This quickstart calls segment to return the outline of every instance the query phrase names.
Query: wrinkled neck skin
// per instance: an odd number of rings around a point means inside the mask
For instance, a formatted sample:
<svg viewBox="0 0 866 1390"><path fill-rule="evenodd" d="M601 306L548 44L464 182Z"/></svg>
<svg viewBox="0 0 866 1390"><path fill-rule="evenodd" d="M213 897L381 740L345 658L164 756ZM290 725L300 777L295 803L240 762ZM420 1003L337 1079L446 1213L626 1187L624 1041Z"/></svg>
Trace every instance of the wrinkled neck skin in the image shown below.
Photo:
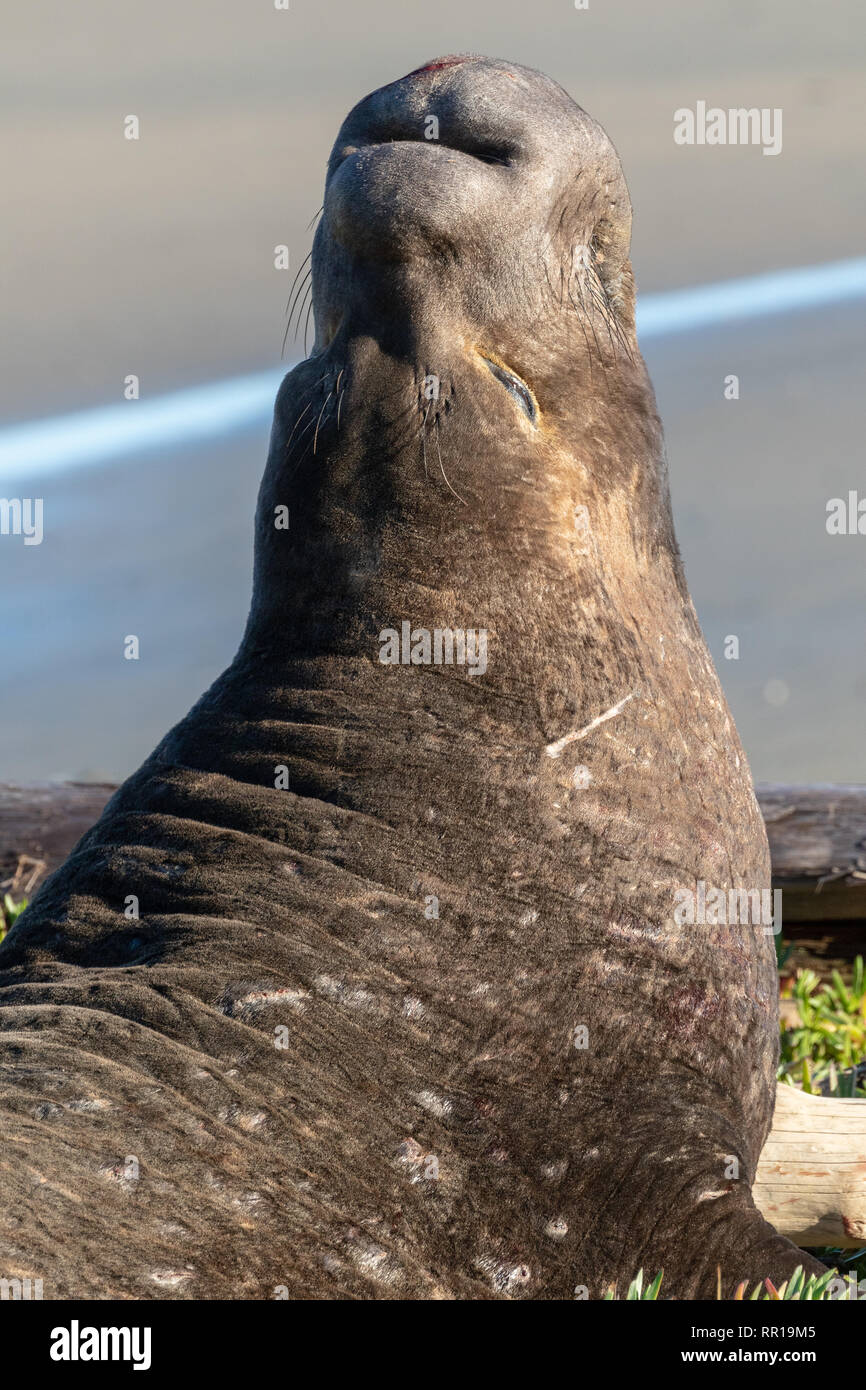
<svg viewBox="0 0 866 1390"><path fill-rule="evenodd" d="M495 320L483 331L473 319L469 295L459 316L439 303L441 266L431 257L416 265L356 262L338 332L286 378L276 404L269 458L258 502L253 608L226 695L253 677L260 711L263 686L272 690L272 717L286 718L286 690L296 690L300 717L335 731L324 769L305 767L300 784L319 796L392 817L403 774L380 763L362 771L344 731L388 726L395 739L416 741L422 718L443 750L477 744L479 785L463 788L461 799L488 795L490 744L515 751L499 768L520 796L542 796L537 812L562 835L603 796L607 806L634 807L635 797L648 796L647 815L667 790L699 797L708 761L731 763L750 798L747 770L688 597L672 528L661 431L651 387L627 317L612 330L588 298L586 316L547 289L554 273L536 278L536 298L527 297L522 321ZM485 670L442 664L382 665L383 633L404 631L452 630L486 634ZM588 744L569 737L620 704L623 712ZM491 368L517 374L530 393L529 413ZM577 765L590 767L592 791L574 794ZM327 247L328 264L340 264L339 248ZM565 738L566 746L556 758L544 751ZM327 321L327 305L317 307L317 322ZM274 522L288 511L288 529ZM619 283L632 283L625 265Z"/></svg>

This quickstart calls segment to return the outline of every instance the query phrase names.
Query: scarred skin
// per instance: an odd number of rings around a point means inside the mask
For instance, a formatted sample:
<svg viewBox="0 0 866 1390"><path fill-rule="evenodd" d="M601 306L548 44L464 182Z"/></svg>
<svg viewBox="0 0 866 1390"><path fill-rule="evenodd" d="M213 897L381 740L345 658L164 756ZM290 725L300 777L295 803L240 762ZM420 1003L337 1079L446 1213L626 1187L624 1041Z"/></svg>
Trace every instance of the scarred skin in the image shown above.
<svg viewBox="0 0 866 1390"><path fill-rule="evenodd" d="M778 1027L773 937L759 926L676 925L679 889L769 887L769 852L747 765L689 598L672 529L660 421L634 332L629 199L617 157L604 132L551 80L515 64L477 58L441 60L369 96L350 113L333 150L313 256L314 351L281 385L256 521L255 594L236 660L120 791L1 946L0 1275L43 1278L45 1297L569 1298L664 1267L667 1295L711 1298L745 1280L821 1268L762 1221L748 1191L771 1118ZM411 627L486 629L487 667L381 664L381 631Z"/></svg>

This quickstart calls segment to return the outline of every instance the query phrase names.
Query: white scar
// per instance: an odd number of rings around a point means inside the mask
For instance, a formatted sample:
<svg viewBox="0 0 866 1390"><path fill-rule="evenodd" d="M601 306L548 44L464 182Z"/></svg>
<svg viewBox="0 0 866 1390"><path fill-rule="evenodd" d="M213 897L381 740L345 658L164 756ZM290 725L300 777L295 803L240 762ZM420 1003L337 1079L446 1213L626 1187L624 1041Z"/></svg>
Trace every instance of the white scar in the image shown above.
<svg viewBox="0 0 866 1390"><path fill-rule="evenodd" d="M583 738L598 727L618 715L629 701L635 697L639 692L631 692L609 710L598 716L582 729L567 734L554 743L547 746L546 751L551 758L558 758L565 747Z"/></svg>

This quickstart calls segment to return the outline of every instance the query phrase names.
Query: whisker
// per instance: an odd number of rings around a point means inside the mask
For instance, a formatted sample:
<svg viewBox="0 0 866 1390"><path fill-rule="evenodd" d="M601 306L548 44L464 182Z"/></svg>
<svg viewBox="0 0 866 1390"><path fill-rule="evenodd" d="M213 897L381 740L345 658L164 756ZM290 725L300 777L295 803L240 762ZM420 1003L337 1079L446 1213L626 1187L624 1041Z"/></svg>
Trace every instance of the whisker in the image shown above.
<svg viewBox="0 0 866 1390"><path fill-rule="evenodd" d="M571 303L576 312L586 340L586 324L588 324L595 343L597 357L606 376L606 365L591 315L588 310L583 295L582 288L578 279L578 290L581 300L581 305L579 309L573 298L569 288L568 295ZM587 349L589 357L591 380L593 375L593 355L590 350L587 339Z"/></svg>
<svg viewBox="0 0 866 1390"><path fill-rule="evenodd" d="M584 337L590 372L590 381L594 380L593 365L593 356L586 331L585 316L585 307L583 303L582 291L578 279L578 291L581 296L582 308L578 308L571 293L571 279L574 273L574 247L572 247L572 255L571 270L569 276L564 278L565 291L571 304L575 311Z"/></svg>
<svg viewBox="0 0 866 1390"><path fill-rule="evenodd" d="M286 453L288 454L295 432L303 417L313 404L313 394L320 385L327 379L328 373L325 373L310 389L310 396L305 406L298 416L293 427L286 445Z"/></svg>
<svg viewBox="0 0 866 1390"><path fill-rule="evenodd" d="M438 413L435 417L435 423L434 436L436 443L440 469L444 480L449 489L452 493L463 505L468 505L465 501L454 489L447 478L444 469L439 441L439 434L441 427L441 423Z"/></svg>
<svg viewBox="0 0 866 1390"><path fill-rule="evenodd" d="M303 417L313 404L312 399L311 399L304 408L297 418L293 427L285 448L286 455L288 455L295 432Z"/></svg>
<svg viewBox="0 0 866 1390"><path fill-rule="evenodd" d="M591 277L588 284L589 295L598 308L607 328L609 336L612 351L615 357L616 349L611 322L610 308L605 299L600 296L593 279Z"/></svg>
<svg viewBox="0 0 866 1390"><path fill-rule="evenodd" d="M584 315L588 323L593 336L598 354L599 360L606 375L606 364L600 343L596 332L592 313L587 304L584 295L584 291L583 280L579 271L576 277L576 281L579 294ZM572 270L574 262L574 253L572 253Z"/></svg>
<svg viewBox="0 0 866 1390"><path fill-rule="evenodd" d="M294 311L294 306L298 301L298 296L306 293L306 289L310 282L306 276L297 292L287 324L283 342L283 350L285 346L291 328ZM308 276L312 273L309 271Z"/></svg>
<svg viewBox="0 0 866 1390"><path fill-rule="evenodd" d="M615 309L610 295L601 277L597 276L599 292L604 313L609 329L613 331L618 344L632 362L634 361L629 342L626 337L621 323Z"/></svg>
<svg viewBox="0 0 866 1390"><path fill-rule="evenodd" d="M320 423L326 407L331 397L334 393L334 388L330 389L323 403L316 425L313 442L313 454L315 455L317 448L317 441Z"/></svg>
<svg viewBox="0 0 866 1390"><path fill-rule="evenodd" d="M426 424L430 409L430 402L425 410L420 432L422 445L422 454L425 474L425 478L429 479L429 475L428 470L426 454Z"/></svg>
<svg viewBox="0 0 866 1390"><path fill-rule="evenodd" d="M306 312L306 319L308 323L310 310L312 303L312 285L309 283L305 292L304 299L300 307L296 325L296 336L300 329L301 316ZM306 326L305 328L305 336L306 334ZM306 342L306 335L304 341Z"/></svg>
<svg viewBox="0 0 866 1390"><path fill-rule="evenodd" d="M310 296L310 301L307 310L304 328L304 351L305 357L308 355L307 350L307 333L309 325L310 316L313 309L312 293Z"/></svg>
<svg viewBox="0 0 866 1390"><path fill-rule="evenodd" d="M310 261L312 254L312 249L304 258L294 278L287 301L286 311L287 315L289 311L289 302L290 302L299 278L302 274L306 265Z"/></svg>
<svg viewBox="0 0 866 1390"><path fill-rule="evenodd" d="M550 293L552 298L556 298L552 285L551 285L546 262L543 261L542 263L545 276Z"/></svg>
<svg viewBox="0 0 866 1390"><path fill-rule="evenodd" d="M306 300L307 292L311 289L312 283L312 271L310 267L298 288L292 306L292 310L289 319L289 326L290 328L296 309L298 309L298 325L300 320L300 314L303 310L297 307L302 304Z"/></svg>

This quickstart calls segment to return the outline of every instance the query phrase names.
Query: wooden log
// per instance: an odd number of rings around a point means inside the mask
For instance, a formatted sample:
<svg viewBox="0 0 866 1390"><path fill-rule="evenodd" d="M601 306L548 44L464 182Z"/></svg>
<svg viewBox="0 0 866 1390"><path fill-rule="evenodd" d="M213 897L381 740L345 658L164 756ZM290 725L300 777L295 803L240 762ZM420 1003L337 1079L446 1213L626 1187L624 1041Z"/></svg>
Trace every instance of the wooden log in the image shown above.
<svg viewBox="0 0 866 1390"><path fill-rule="evenodd" d="M48 872L61 864L77 841L97 819L115 787L109 784L43 783L23 786L0 784L0 888L16 897L29 897Z"/></svg>
<svg viewBox="0 0 866 1390"><path fill-rule="evenodd" d="M782 889L783 922L809 922L866 920L866 785L793 785L759 784L756 790L770 842L774 886Z"/></svg>
<svg viewBox="0 0 866 1390"><path fill-rule="evenodd" d="M767 1221L801 1248L829 1246L854 1249L866 1246L866 1099L834 1099L805 1093L780 1083L772 1129L759 1161L753 1195L757 1206Z"/></svg>
<svg viewBox="0 0 866 1390"><path fill-rule="evenodd" d="M770 840L774 885L783 889L783 920L794 924L866 920L866 786L794 785L760 784L756 789ZM39 879L61 862L83 832L95 821L115 787L109 784L45 783L25 786L0 784L0 882L8 883L15 874L21 855L45 864ZM17 886L33 874L27 867Z"/></svg>

